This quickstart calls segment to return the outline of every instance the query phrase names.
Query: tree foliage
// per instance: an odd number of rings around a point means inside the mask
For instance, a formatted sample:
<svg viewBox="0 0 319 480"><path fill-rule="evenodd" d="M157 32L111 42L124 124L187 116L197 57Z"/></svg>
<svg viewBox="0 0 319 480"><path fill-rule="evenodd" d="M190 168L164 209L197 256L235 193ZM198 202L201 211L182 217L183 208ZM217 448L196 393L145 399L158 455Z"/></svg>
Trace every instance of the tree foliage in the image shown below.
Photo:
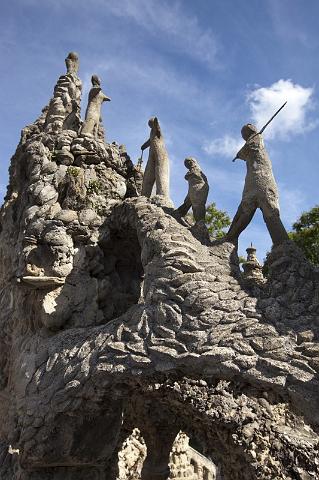
<svg viewBox="0 0 319 480"><path fill-rule="evenodd" d="M315 265L319 265L319 204L307 212L304 212L300 217L297 222L293 223L293 231L289 233L289 237L299 246L304 253L307 258Z"/></svg>
<svg viewBox="0 0 319 480"><path fill-rule="evenodd" d="M210 234L213 238L222 238L226 233L226 228L230 226L231 220L227 212L218 209L214 202L207 206L206 211L206 215L205 222L207 227Z"/></svg>

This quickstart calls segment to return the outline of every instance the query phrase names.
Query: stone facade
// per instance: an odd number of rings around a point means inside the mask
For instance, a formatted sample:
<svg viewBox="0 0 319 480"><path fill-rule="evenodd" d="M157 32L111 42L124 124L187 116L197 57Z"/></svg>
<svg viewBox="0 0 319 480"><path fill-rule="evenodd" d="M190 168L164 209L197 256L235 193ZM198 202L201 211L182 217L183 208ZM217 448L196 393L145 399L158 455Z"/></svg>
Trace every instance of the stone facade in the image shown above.
<svg viewBox="0 0 319 480"><path fill-rule="evenodd" d="M177 217L174 209L138 194L140 178L123 146L107 143L100 137L82 137L78 130L63 130L63 123L80 91L78 81L72 72L68 82L55 90L61 109L45 108L37 121L23 130L20 142L11 161L9 186L0 214L0 480L112 480L118 477L118 451L135 428L139 428L148 450L141 471L141 480L166 480L170 474L170 456L178 432L182 431L198 445L203 456L214 459L223 480L286 479L310 480L318 478L319 372L319 275L291 240L273 247L268 259L269 276L263 285L247 285L240 272L235 243L224 240L203 245Z"/></svg>

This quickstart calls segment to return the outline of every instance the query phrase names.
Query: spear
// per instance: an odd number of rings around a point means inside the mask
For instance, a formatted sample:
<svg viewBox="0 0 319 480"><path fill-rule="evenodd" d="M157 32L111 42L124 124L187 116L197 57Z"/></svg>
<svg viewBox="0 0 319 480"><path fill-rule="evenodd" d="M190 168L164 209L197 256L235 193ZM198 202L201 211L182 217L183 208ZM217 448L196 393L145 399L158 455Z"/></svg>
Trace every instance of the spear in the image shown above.
<svg viewBox="0 0 319 480"><path fill-rule="evenodd" d="M287 100L275 113L261 129L261 130L250 137L249 139L251 139L258 135L262 134L266 128L279 113L285 106L287 104ZM232 161L234 162L238 157L236 156Z"/></svg>

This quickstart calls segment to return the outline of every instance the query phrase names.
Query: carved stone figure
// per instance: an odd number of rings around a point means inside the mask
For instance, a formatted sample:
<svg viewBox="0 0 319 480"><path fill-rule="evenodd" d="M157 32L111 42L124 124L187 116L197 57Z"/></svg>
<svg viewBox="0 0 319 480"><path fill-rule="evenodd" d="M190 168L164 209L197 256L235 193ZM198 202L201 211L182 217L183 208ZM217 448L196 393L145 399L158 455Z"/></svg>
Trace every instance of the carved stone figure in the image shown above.
<svg viewBox="0 0 319 480"><path fill-rule="evenodd" d="M150 198L154 184L156 184L156 194L169 198L169 159L160 126L157 117L151 117L148 123L151 130L149 139L140 147L143 152L147 148L149 148L149 158L145 169L142 188L142 195Z"/></svg>
<svg viewBox="0 0 319 480"><path fill-rule="evenodd" d="M227 235L227 240L236 240L240 234L249 224L257 208L262 210L264 220L266 224L274 245L276 245L288 240L288 235L280 219L279 208L279 199L277 186L273 175L271 163L265 148L262 136L258 132L255 126L251 124L247 124L243 126L241 133L243 138L246 142L237 154L236 158L246 161L247 171L242 199Z"/></svg>
<svg viewBox="0 0 319 480"><path fill-rule="evenodd" d="M77 53L75 52L70 52L66 58L65 61L67 69L67 74L72 74L76 76L77 76L78 71L79 67L79 58Z"/></svg>
<svg viewBox="0 0 319 480"><path fill-rule="evenodd" d="M91 79L92 87L89 93L88 100L88 105L85 116L85 120L82 127L81 132L82 135L91 135L97 138L100 123L101 111L101 106L104 101L110 101L111 99L105 95L102 91L100 79L97 75L93 75Z"/></svg>
<svg viewBox="0 0 319 480"><path fill-rule="evenodd" d="M185 167L189 170L185 176L185 178L188 182L189 185L188 192L183 204L178 209L179 213L184 217L192 206L195 222L204 221L205 219L206 208L205 207L209 189L207 178L201 170L197 161L194 158L190 157L185 159L184 163Z"/></svg>

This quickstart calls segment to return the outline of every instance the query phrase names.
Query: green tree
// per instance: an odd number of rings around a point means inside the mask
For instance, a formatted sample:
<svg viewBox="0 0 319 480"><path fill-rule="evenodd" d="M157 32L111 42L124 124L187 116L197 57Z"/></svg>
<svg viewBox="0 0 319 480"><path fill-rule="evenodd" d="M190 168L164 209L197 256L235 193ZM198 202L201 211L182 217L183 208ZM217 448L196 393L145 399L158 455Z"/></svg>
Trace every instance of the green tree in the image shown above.
<svg viewBox="0 0 319 480"><path fill-rule="evenodd" d="M207 206L206 211L206 215L205 222L209 232L212 237L219 239L225 236L226 232L225 229L230 226L231 220L227 212L218 209L214 202Z"/></svg>
<svg viewBox="0 0 319 480"><path fill-rule="evenodd" d="M289 237L295 242L304 253L307 258L315 265L319 265L319 204L307 212L304 212L297 221L293 225L293 231L289 233Z"/></svg>

